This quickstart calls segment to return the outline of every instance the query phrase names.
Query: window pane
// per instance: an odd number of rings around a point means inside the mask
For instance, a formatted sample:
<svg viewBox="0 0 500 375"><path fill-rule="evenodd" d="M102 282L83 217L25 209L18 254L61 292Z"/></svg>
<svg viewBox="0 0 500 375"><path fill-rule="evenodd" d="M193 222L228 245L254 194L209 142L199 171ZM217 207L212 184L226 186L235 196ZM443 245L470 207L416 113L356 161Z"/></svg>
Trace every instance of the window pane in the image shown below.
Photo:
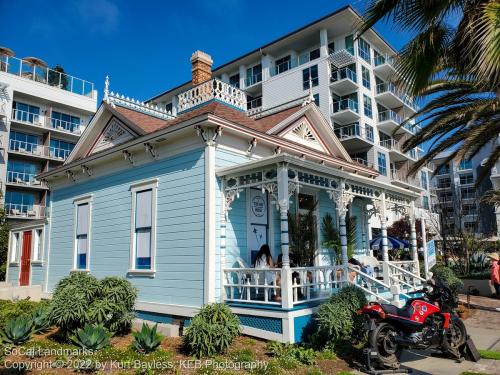
<svg viewBox="0 0 500 375"><path fill-rule="evenodd" d="M151 213L152 205L152 189L141 191L136 193L136 224L135 229L139 228L150 227L152 226L152 211Z"/></svg>
<svg viewBox="0 0 500 375"><path fill-rule="evenodd" d="M89 205L90 204L87 203L83 204L77 205L77 236L81 235L85 235L88 234L89 214Z"/></svg>
<svg viewBox="0 0 500 375"><path fill-rule="evenodd" d="M88 239L87 235L79 235L81 236L77 236L77 268L80 269L87 269L87 263L88 243Z"/></svg>
<svg viewBox="0 0 500 375"><path fill-rule="evenodd" d="M136 269L149 269L151 266L151 228L136 229Z"/></svg>

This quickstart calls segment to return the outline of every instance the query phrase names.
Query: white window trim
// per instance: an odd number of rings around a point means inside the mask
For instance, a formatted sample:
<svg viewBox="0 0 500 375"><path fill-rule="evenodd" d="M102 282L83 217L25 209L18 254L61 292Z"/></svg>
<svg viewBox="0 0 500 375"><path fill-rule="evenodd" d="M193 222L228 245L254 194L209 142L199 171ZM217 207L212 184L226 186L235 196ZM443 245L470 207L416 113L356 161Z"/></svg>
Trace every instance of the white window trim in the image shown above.
<svg viewBox="0 0 500 375"><path fill-rule="evenodd" d="M80 197L74 199L73 203L74 207L73 234L73 260L71 272L90 272L91 248L92 219L93 199L93 195L89 195ZM88 202L89 208L88 228L87 239L87 269L77 269L77 244L76 237L77 229L78 205L84 204Z"/></svg>
<svg viewBox="0 0 500 375"><path fill-rule="evenodd" d="M129 268L128 273L132 275L145 276L149 276L154 277L156 270L156 243L157 221L157 198L158 178L150 180L139 182L130 186L132 206L131 212L130 241ZM135 269L135 227L136 205L136 193L143 190L146 190L151 188L152 192L152 206L151 213L152 217L151 238L151 269Z"/></svg>
<svg viewBox="0 0 500 375"><path fill-rule="evenodd" d="M32 239L31 260L31 264L34 265L42 265L43 263L44 252L45 226L41 227L37 227L32 229ZM34 256L36 251L35 246L36 231L41 230L41 234L39 239L40 243L40 250L39 259L34 259Z"/></svg>
<svg viewBox="0 0 500 375"><path fill-rule="evenodd" d="M16 266L20 264L20 254L22 247L22 240L23 236L22 235L23 231L16 231L10 233L9 249L8 260L8 264L14 266ZM16 249L12 249L14 235L16 234L20 235L19 236L19 237ZM13 259L13 255L14 253L15 257Z"/></svg>

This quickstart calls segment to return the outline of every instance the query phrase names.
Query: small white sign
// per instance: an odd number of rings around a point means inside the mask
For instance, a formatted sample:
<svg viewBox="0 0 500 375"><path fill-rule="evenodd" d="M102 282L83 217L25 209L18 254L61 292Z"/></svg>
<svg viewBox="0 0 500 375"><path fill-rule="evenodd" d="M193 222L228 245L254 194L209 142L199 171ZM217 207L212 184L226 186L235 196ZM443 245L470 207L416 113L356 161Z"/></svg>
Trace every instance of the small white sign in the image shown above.
<svg viewBox="0 0 500 375"><path fill-rule="evenodd" d="M431 240L427 242L427 254L426 258L427 266L429 270L436 264L436 252L435 241Z"/></svg>
<svg viewBox="0 0 500 375"><path fill-rule="evenodd" d="M250 223L253 224L267 225L268 221L268 209L267 198L266 193L262 193L262 191L257 189L250 189L250 208L251 214L250 219Z"/></svg>

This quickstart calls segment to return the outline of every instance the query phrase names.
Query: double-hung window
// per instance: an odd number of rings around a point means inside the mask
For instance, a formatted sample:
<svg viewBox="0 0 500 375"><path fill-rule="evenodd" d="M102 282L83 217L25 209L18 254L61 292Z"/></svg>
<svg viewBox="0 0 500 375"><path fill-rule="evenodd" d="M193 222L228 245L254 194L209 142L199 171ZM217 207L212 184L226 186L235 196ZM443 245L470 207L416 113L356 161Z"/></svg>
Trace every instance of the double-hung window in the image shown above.
<svg viewBox="0 0 500 375"><path fill-rule="evenodd" d="M358 41L358 52L359 56L370 64L371 63L370 56L370 46L363 38L359 38Z"/></svg>
<svg viewBox="0 0 500 375"><path fill-rule="evenodd" d="M370 73L368 69L366 67L362 66L362 81L363 85L365 88L370 89L371 85L370 78Z"/></svg>
<svg viewBox="0 0 500 375"><path fill-rule="evenodd" d="M86 198L81 198L74 201L75 211L75 240L74 249L75 253L74 268L76 270L89 270L90 238L91 205L92 201L92 197L84 197Z"/></svg>
<svg viewBox="0 0 500 375"><path fill-rule="evenodd" d="M374 132L373 127L367 124L365 124L366 138L368 140L372 142L374 142Z"/></svg>
<svg viewBox="0 0 500 375"><path fill-rule="evenodd" d="M41 262L42 260L42 256L43 236L43 229L34 229L33 232L34 243L33 244L33 253L32 258L33 262Z"/></svg>
<svg viewBox="0 0 500 375"><path fill-rule="evenodd" d="M135 185L131 187L132 195L132 220L131 243L131 271L146 271L154 272L155 268L155 262L154 262L156 243L156 207L157 183L156 180Z"/></svg>
<svg viewBox="0 0 500 375"><path fill-rule="evenodd" d="M314 65L310 67L303 70L303 89L305 90L309 89L309 80L311 80L312 87L318 86L319 82L318 71L318 65Z"/></svg>
<svg viewBox="0 0 500 375"><path fill-rule="evenodd" d="M10 263L17 263L19 260L19 256L21 241L21 234L20 232L16 232L11 234L10 251L10 260L9 258Z"/></svg>

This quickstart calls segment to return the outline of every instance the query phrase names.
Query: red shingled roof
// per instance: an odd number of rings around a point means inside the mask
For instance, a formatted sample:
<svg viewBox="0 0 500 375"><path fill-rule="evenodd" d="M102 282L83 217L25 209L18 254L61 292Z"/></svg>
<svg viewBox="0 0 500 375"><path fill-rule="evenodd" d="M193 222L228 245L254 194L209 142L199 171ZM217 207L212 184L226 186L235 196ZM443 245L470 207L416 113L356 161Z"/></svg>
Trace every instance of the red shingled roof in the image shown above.
<svg viewBox="0 0 500 375"><path fill-rule="evenodd" d="M266 132L272 129L276 125L292 115L301 109L303 105L298 105L293 107L292 107L276 113L260 118L256 120L257 125L261 130L259 131Z"/></svg>
<svg viewBox="0 0 500 375"><path fill-rule="evenodd" d="M167 121L150 115L127 108L116 105L114 109L115 110L137 126L146 133L151 133L165 127Z"/></svg>

